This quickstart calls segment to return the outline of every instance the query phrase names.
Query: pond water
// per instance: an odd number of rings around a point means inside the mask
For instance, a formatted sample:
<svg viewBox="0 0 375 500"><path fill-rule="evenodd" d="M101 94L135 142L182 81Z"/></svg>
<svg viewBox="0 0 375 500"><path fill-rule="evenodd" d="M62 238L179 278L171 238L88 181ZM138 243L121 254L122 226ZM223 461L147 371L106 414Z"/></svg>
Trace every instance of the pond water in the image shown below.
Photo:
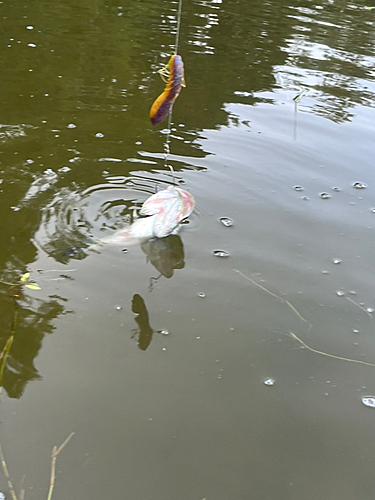
<svg viewBox="0 0 375 500"><path fill-rule="evenodd" d="M148 196L174 182L163 161L167 122L152 128L148 109L165 86L157 74L175 48L177 2L170 0L9 0L0 2L2 80L0 134L1 280L14 283L27 271L42 289L20 291L2 283L0 298L1 350L13 339L2 376L0 412L0 444L18 500L24 487L26 500L46 499L50 479L51 449L75 433L57 458L53 500L118 498L203 500L298 499L372 500L375 485L374 406L375 388L374 287L375 203L374 137L375 127L375 4L342 0L270 0L183 0L179 49L185 63L186 83L174 106L169 159L178 185L194 195L197 207L177 236L130 246L107 246L92 252L86 245L130 223L134 206L139 208ZM1 470L0 490L11 499L9 484Z"/></svg>

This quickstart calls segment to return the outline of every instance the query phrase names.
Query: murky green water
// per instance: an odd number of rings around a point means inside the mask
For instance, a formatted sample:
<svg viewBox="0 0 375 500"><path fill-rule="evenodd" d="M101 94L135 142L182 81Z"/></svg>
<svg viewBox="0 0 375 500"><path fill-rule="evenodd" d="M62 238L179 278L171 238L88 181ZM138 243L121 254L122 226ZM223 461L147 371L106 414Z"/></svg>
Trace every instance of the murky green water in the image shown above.
<svg viewBox="0 0 375 500"><path fill-rule="evenodd" d="M0 442L17 495L24 485L27 500L46 498L49 482L51 448L76 432L57 460L54 500L110 498L208 500L286 499L373 500L375 457L373 437L375 410L362 404L362 397L375 395L375 366L330 357L321 353L375 364L374 318L375 296L374 246L375 214L374 127L375 117L375 12L369 3L326 0L309 1L183 0L179 51L185 63L187 85L174 105L170 158L180 186L194 194L198 206L178 236L126 248L109 246L98 252L80 250L91 240L109 235L129 222L133 207L174 180L164 166L163 148L166 124L152 129L148 117L150 105L164 87L156 72L173 52L177 3L169 0L6 1L0 2L1 85L0 134L1 279L14 282L27 270L42 290L28 290L14 302L6 285L1 285L1 350L11 334L15 306L19 304L18 320L4 374L0 410ZM10 499L10 490L1 471L0 490ZM214 250L229 252L229 258L213 256ZM292 99L305 88L307 92L297 104ZM223 216L234 221L228 228L219 221ZM290 331L315 351L303 347Z"/></svg>

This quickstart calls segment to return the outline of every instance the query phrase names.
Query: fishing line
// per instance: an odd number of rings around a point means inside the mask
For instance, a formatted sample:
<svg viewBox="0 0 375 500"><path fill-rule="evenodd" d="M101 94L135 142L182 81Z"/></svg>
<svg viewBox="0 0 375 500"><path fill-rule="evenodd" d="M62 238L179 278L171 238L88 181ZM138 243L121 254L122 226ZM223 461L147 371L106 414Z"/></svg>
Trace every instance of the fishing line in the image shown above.
<svg viewBox="0 0 375 500"><path fill-rule="evenodd" d="M173 184L176 185L175 174L172 165L168 164L169 157L170 151L170 137L172 121L172 114L173 106L168 114L168 120L167 131L164 146L164 168L168 168L171 172L173 180ZM182 8L182 0L179 0L178 6L177 19L176 35L175 42L175 50L174 52L177 56L178 48L180 31Z"/></svg>

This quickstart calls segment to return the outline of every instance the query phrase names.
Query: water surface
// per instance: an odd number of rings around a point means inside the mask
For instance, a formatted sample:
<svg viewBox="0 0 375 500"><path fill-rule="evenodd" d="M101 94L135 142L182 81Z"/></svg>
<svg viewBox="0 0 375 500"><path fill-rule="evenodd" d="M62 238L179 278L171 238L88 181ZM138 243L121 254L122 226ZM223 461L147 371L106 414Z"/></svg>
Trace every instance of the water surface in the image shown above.
<svg viewBox="0 0 375 500"><path fill-rule="evenodd" d="M17 494L23 481L27 500L47 496L51 448L76 432L58 458L54 500L69 498L210 499L373 499L375 458L373 439L374 410L361 402L363 397L375 396L375 367L326 355L375 364L373 309L375 305L374 273L375 177L373 166L375 81L374 12L369 3L325 0L281 3L276 1L195 0L183 3L179 52L184 59L187 85L174 105L170 159L178 185L194 194L198 206L178 236L128 247L107 247L99 252L82 251L90 242L130 223L132 211L157 190L174 183L171 173L164 165L165 124L152 129L148 109L164 87L156 71L166 63L174 47L177 3L167 0L54 1L0 2L2 86L0 138L1 208L0 270L3 281L15 281L27 270L42 290L27 290L21 299L14 340L4 373L1 406L0 442ZM9 338L15 305L6 285L1 285L1 349ZM2 474L0 488L10 499L10 491ZM220 221L224 216L234 222L228 228ZM292 99L303 90L307 91L297 103ZM290 331L315 351L303 347Z"/></svg>

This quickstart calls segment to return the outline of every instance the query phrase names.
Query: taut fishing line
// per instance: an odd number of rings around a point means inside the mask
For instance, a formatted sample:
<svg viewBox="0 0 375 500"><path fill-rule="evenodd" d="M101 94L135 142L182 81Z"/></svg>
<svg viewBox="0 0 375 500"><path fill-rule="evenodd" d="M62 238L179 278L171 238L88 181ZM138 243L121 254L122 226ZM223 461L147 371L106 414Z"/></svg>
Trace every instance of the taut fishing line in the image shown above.
<svg viewBox="0 0 375 500"><path fill-rule="evenodd" d="M176 185L175 174L172 165L168 164L169 157L170 151L170 139L172 120L172 115L173 107L171 109L168 116L168 120L167 131L164 146L164 168L169 168L172 174L173 184ZM177 22L175 44L175 53L177 56L178 50L179 39L180 31L181 18L182 8L182 0L179 0L177 18Z"/></svg>

